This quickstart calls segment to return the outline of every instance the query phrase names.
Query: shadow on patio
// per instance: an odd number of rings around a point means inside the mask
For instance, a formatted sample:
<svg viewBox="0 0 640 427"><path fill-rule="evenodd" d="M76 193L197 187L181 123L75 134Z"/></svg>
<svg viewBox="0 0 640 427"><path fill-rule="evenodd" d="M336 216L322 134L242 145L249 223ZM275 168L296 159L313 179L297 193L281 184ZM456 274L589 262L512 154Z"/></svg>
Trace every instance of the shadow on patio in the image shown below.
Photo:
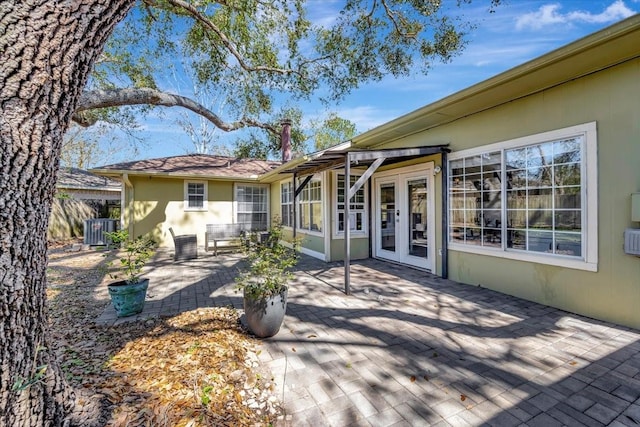
<svg viewBox="0 0 640 427"><path fill-rule="evenodd" d="M373 260L353 262L351 274L353 296L344 295L342 263L326 263L304 256L290 290L286 322L277 337L263 341L262 361L269 366L282 390L281 396L289 415L286 422L292 425L502 425L604 425L615 422L630 426L640 423L640 335L637 331L590 319L481 288L462 285L415 270ZM242 297L234 291L234 280L241 258L236 255L213 257L206 255L196 260L175 263L166 256L159 256L153 264L151 295L142 316L170 315L200 307L218 305L242 308Z"/></svg>

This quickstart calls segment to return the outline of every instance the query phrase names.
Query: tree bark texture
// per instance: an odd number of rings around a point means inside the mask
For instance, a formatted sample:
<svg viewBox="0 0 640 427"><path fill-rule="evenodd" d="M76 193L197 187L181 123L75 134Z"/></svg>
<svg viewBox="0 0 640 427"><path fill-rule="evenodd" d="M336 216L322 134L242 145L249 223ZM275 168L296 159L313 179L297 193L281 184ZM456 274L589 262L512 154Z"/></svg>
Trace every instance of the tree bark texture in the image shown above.
<svg viewBox="0 0 640 427"><path fill-rule="evenodd" d="M125 16L134 4L134 0L1 0L0 8L0 280L0 426L29 426L62 425L73 404L73 395L63 376L48 342L46 295L47 231L63 135L68 126L91 68L116 24Z"/></svg>

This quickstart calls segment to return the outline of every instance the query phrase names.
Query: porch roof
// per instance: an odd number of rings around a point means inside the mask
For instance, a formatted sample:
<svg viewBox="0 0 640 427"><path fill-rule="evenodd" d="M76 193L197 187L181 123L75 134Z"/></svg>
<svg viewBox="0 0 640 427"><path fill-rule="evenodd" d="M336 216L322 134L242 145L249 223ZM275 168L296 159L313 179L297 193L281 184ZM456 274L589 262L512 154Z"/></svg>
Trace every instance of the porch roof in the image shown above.
<svg viewBox="0 0 640 427"><path fill-rule="evenodd" d="M345 148L337 150L326 150L310 155L301 162L290 162L275 170L279 174L294 174L300 177L311 175L326 170L344 167L345 163L349 161L358 165L367 167L379 159L383 159L383 164L387 165L419 157L451 151L444 145L435 145L433 146L427 146L411 148L401 148L374 150L356 150L349 148Z"/></svg>

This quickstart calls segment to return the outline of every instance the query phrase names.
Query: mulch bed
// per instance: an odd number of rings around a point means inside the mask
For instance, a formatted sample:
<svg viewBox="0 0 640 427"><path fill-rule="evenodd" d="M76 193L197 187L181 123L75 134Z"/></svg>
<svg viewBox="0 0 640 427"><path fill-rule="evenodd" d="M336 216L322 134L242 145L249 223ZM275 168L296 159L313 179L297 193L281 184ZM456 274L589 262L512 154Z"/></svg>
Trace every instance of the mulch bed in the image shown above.
<svg viewBox="0 0 640 427"><path fill-rule="evenodd" d="M68 252L68 244L50 246L47 291L54 348L67 379L76 391L77 406L70 424L86 426L219 426L270 425L283 417L275 386L269 373L259 362L260 342L248 334L241 325L234 309L218 307L198 309L171 317L122 324L110 327L93 324L109 302L106 293L98 292L104 277L103 266L106 260L102 253L96 251Z"/></svg>

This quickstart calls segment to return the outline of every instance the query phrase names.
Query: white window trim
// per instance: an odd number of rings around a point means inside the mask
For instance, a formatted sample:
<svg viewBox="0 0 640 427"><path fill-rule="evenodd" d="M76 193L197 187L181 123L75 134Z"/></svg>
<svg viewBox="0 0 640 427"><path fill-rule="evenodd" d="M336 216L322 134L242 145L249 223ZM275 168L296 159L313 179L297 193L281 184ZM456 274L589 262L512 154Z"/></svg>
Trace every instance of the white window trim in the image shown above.
<svg viewBox="0 0 640 427"><path fill-rule="evenodd" d="M280 194L279 192L280 197L279 202L279 209L278 216L280 217L280 221L282 221L282 205L283 207L282 198L282 185L285 184L292 184L293 179L287 179L289 180L284 180L279 182L279 188ZM292 201L289 203L292 207L294 202L294 197L295 187L292 185L291 192ZM292 230L294 228L290 225L284 225L283 223L283 228L288 230Z"/></svg>
<svg viewBox="0 0 640 427"><path fill-rule="evenodd" d="M339 231L338 228L339 217L338 202L338 175L344 175L344 170L335 170L332 175L332 193L331 197L332 203L332 212L333 217L332 226L332 237L336 240L344 240L344 231ZM363 230L351 230L349 234L351 238L365 238L369 237L369 194L368 187L370 184L371 178L362 185L364 193L363 225ZM351 170L350 172L350 176L361 176L363 172Z"/></svg>
<svg viewBox="0 0 640 427"><path fill-rule="evenodd" d="M584 208L582 212L583 247L583 255L582 259L537 253L505 250L498 248L481 247L458 244L453 241L449 240L448 244L450 250L461 252L478 254L496 257L596 272L598 271L598 180L597 157L597 128L596 121L560 129L482 146L471 149L454 152L449 154L448 161L453 161L458 159L492 151L516 148L561 139L579 136L584 137L583 154L583 160L581 164L581 176L586 177L581 188L581 196ZM451 238L447 230L447 239Z"/></svg>
<svg viewBox="0 0 640 427"><path fill-rule="evenodd" d="M267 184L262 184L250 182L235 182L233 188L233 210L232 214L233 218L233 223L238 223L238 213L237 186L248 186L266 188L267 226L269 228L271 222L270 186Z"/></svg>
<svg viewBox="0 0 640 427"><path fill-rule="evenodd" d="M196 180L185 180L183 188L184 203L183 208L184 211L197 212L208 211L208 181ZM203 207L201 208L189 207L188 192L188 184L204 184L204 194Z"/></svg>
<svg viewBox="0 0 640 427"><path fill-rule="evenodd" d="M297 203L296 208L296 216L297 214L296 223L296 232L302 234L322 237L326 228L326 219L323 214L322 218L323 222L321 231L310 230L301 227L300 221L301 207L300 201L298 198L294 198L294 203ZM324 204L324 193L325 183L324 174L320 173L314 175L305 188L308 188L308 186L312 181L320 182L321 190L321 200L319 201L321 208ZM325 209L321 209L322 213ZM294 187L294 193L295 191L295 185Z"/></svg>

